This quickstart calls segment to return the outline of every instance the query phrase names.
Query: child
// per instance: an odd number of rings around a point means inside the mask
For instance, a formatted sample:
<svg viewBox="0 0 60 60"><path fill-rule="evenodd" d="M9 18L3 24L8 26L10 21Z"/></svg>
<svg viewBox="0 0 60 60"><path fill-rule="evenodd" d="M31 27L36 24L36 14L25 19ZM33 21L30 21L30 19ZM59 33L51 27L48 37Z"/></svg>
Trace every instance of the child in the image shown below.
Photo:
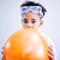
<svg viewBox="0 0 60 60"><path fill-rule="evenodd" d="M23 28L28 27L32 28L38 31L38 29L42 26L43 22L42 18L44 17L46 10L41 4L30 1L27 1L21 5L21 12L22 20L21 20ZM48 53L49 59L50 60L56 60L56 55L55 48L50 38L46 35L41 32L42 35L45 39L48 45L48 49L49 55Z"/></svg>
<svg viewBox="0 0 60 60"><path fill-rule="evenodd" d="M32 28L38 31L38 29L43 25L43 21L42 18L44 17L46 10L41 4L29 1L27 1L21 5L21 12L22 20L21 20L23 28L27 27ZM50 60L56 60L56 53L55 48L50 38L46 35L41 32L40 32L45 39L48 45L48 49L49 55L48 53L49 59ZM2 53L3 55L3 50Z"/></svg>

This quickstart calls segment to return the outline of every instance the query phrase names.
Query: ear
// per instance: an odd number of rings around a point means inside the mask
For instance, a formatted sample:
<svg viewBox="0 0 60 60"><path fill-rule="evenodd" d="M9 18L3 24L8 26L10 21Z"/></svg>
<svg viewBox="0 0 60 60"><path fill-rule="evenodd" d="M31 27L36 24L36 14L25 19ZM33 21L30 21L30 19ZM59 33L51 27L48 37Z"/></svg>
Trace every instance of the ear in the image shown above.
<svg viewBox="0 0 60 60"><path fill-rule="evenodd" d="M43 20L40 20L40 24L42 27L43 23Z"/></svg>

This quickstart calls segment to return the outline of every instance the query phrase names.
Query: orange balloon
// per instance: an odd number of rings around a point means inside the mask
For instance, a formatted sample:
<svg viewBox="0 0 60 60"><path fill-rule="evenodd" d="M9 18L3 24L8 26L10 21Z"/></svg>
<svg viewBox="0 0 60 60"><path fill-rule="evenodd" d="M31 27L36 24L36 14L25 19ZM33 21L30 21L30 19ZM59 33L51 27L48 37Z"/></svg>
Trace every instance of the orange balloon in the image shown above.
<svg viewBox="0 0 60 60"><path fill-rule="evenodd" d="M49 60L48 55L48 48L47 44L44 39L41 35L42 34L40 34L33 29L31 28L25 28L16 32L6 41L3 52L3 60Z"/></svg>

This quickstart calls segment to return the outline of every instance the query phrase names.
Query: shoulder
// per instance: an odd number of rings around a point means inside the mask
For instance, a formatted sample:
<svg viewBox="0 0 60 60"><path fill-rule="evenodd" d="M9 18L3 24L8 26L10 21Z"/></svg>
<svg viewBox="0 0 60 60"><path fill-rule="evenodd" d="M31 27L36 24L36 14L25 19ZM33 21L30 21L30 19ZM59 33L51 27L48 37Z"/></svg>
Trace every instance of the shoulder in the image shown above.
<svg viewBox="0 0 60 60"><path fill-rule="evenodd" d="M54 51L55 49L56 51L55 46L53 40L52 38L51 40L51 37L49 35L45 34L41 31L39 31L39 32L45 40L46 41L48 46L52 46Z"/></svg>
<svg viewBox="0 0 60 60"><path fill-rule="evenodd" d="M46 34L45 34L41 31L39 31L39 32L46 41L48 45L48 46L52 46L53 48L54 54L56 59L57 53L53 42L53 38L52 40L51 37Z"/></svg>
<svg viewBox="0 0 60 60"><path fill-rule="evenodd" d="M41 31L39 31L39 32L45 40L46 41L48 45L53 45L53 42L51 38L46 34Z"/></svg>

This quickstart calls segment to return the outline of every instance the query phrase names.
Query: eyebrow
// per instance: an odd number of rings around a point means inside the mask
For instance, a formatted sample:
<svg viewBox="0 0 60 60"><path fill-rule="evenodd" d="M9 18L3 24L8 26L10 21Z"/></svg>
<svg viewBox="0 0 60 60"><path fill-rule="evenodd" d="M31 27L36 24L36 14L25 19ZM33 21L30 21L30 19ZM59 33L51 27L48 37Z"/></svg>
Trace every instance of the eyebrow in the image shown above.
<svg viewBox="0 0 60 60"><path fill-rule="evenodd" d="M35 20L37 19L33 18L30 20L37 21ZM22 19L25 20L29 20L26 18Z"/></svg>
<svg viewBox="0 0 60 60"><path fill-rule="evenodd" d="M36 19L32 18L33 21L36 21Z"/></svg>
<svg viewBox="0 0 60 60"><path fill-rule="evenodd" d="M29 20L27 18L23 18L23 20Z"/></svg>

